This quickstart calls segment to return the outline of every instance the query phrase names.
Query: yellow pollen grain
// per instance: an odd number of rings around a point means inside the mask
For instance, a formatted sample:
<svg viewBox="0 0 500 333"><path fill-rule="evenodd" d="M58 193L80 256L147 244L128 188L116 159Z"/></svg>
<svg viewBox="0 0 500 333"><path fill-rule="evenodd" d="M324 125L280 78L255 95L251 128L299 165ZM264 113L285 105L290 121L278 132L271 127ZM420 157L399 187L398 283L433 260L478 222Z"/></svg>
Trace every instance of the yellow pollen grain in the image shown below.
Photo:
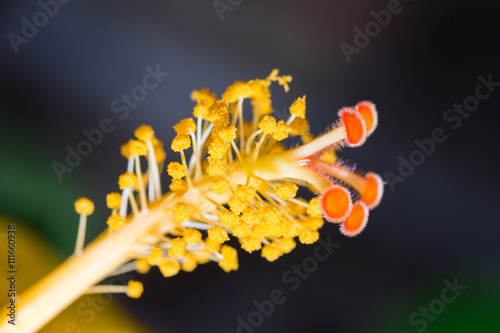
<svg viewBox="0 0 500 333"><path fill-rule="evenodd" d="M307 211L306 209L307 214L312 216L315 217L322 217L322 213L320 205L320 198L316 197L312 199L311 199L308 204L307 207Z"/></svg>
<svg viewBox="0 0 500 333"><path fill-rule="evenodd" d="M283 120L282 120L278 122L276 127L276 131L272 134L274 139L278 141L281 141L289 137L289 135L291 131L290 127L285 124Z"/></svg>
<svg viewBox="0 0 500 333"><path fill-rule="evenodd" d="M144 274L148 273L151 267L151 266L146 258L140 258L135 261L135 265L136 271L140 273L140 274Z"/></svg>
<svg viewBox="0 0 500 333"><path fill-rule="evenodd" d="M198 263L194 255L190 253L186 253L184 257L185 260L181 264L182 271L183 270L187 272L191 272L197 267Z"/></svg>
<svg viewBox="0 0 500 333"><path fill-rule="evenodd" d="M262 248L261 255L263 257L270 262L272 262L278 259L283 253L277 244L273 242L274 243L267 244Z"/></svg>
<svg viewBox="0 0 500 333"><path fill-rule="evenodd" d="M242 184L238 185L236 191L235 190L235 195L236 195L243 199L248 200L252 200L256 195L256 190L253 186L245 185L240 185Z"/></svg>
<svg viewBox="0 0 500 333"><path fill-rule="evenodd" d="M217 159L222 159L225 155L230 145L222 139L217 137L217 138L213 139L209 146L208 151L209 154L212 158Z"/></svg>
<svg viewBox="0 0 500 333"><path fill-rule="evenodd" d="M183 195L188 189L187 185L185 181L181 179L173 179L169 187L171 191L176 193L179 195Z"/></svg>
<svg viewBox="0 0 500 333"><path fill-rule="evenodd" d="M237 214L240 214L247 206L246 201L239 196L235 195L231 197L228 203L231 211Z"/></svg>
<svg viewBox="0 0 500 333"><path fill-rule="evenodd" d="M237 132L237 128L234 126L221 126L221 127L217 129L215 133L222 139L227 142L228 142L235 139L236 137Z"/></svg>
<svg viewBox="0 0 500 333"><path fill-rule="evenodd" d="M114 192L107 194L106 199L107 207L110 209L119 209L121 205L121 201L122 197L120 193Z"/></svg>
<svg viewBox="0 0 500 333"><path fill-rule="evenodd" d="M141 282L137 281L130 280L128 283L126 293L126 295L132 298L138 298L142 295L144 288L143 290L143 285Z"/></svg>
<svg viewBox="0 0 500 333"><path fill-rule="evenodd" d="M277 128L277 126L276 119L272 116L266 115L268 116L265 116L259 121L258 126L264 133L271 135L276 132Z"/></svg>
<svg viewBox="0 0 500 333"><path fill-rule="evenodd" d="M226 166L225 162L223 160L215 159L211 157L208 157L208 161L207 172L210 176L222 176L225 174Z"/></svg>
<svg viewBox="0 0 500 333"><path fill-rule="evenodd" d="M200 231L199 231L195 229L189 228L187 229L186 229L183 236L187 244L192 245L200 243L202 239L202 235Z"/></svg>
<svg viewBox="0 0 500 333"><path fill-rule="evenodd" d="M138 156L146 156L147 154L148 149L146 143L142 141L136 140L130 140L129 142L129 146L130 154L133 156L137 155Z"/></svg>
<svg viewBox="0 0 500 333"><path fill-rule="evenodd" d="M178 222L182 222L186 220L188 218L189 214L189 206L187 205L183 202L177 202L172 208L171 210L175 220Z"/></svg>
<svg viewBox="0 0 500 333"><path fill-rule="evenodd" d="M303 229L299 234L299 241L303 244L312 244L316 242L319 238L319 232L314 230Z"/></svg>
<svg viewBox="0 0 500 333"><path fill-rule="evenodd" d="M125 173L121 175L120 175L118 183L120 190L124 190L125 188L129 188L136 187L138 183L138 181L137 176L133 173Z"/></svg>
<svg viewBox="0 0 500 333"><path fill-rule="evenodd" d="M229 181L224 177L218 177L217 179L212 182L211 187L214 193L215 192L217 194L222 194L227 190L229 189L230 185Z"/></svg>
<svg viewBox="0 0 500 333"><path fill-rule="evenodd" d="M292 198L296 196L298 190L298 186L295 184L288 182L278 186L274 186L274 190L277 196L281 199L286 200Z"/></svg>
<svg viewBox="0 0 500 333"><path fill-rule="evenodd" d="M186 240L180 237L176 237L178 238L173 239L171 243L171 247L168 250L168 255L173 258L178 259L182 258L184 255L186 251Z"/></svg>
<svg viewBox="0 0 500 333"><path fill-rule="evenodd" d="M227 245L223 245L221 250L221 254L224 258L218 263L221 268L226 272L229 272L233 270L237 270L238 268L238 262L237 251L233 248Z"/></svg>
<svg viewBox="0 0 500 333"><path fill-rule="evenodd" d="M136 137L138 139L142 141L146 142L150 140L154 137L154 131L151 126L145 125L141 125L135 130L134 134Z"/></svg>
<svg viewBox="0 0 500 333"><path fill-rule="evenodd" d="M211 92L208 88L203 88L200 90L193 90L190 95L191 100L197 102L205 102L210 105L209 106L213 104L216 100L216 98L215 94Z"/></svg>
<svg viewBox="0 0 500 333"><path fill-rule="evenodd" d="M296 246L296 242L292 239L294 238L288 238L284 237L284 238L279 239L278 245L280 250L285 254L287 254L291 252Z"/></svg>
<svg viewBox="0 0 500 333"><path fill-rule="evenodd" d="M150 252L150 253L147 258L147 261L150 266L157 266L162 263L163 259L163 253L161 249L157 247L153 247Z"/></svg>
<svg viewBox="0 0 500 333"><path fill-rule="evenodd" d="M191 118L184 118L186 119L182 119L179 123L174 126L173 127L177 134L180 135L189 135L196 132L196 125L193 119Z"/></svg>
<svg viewBox="0 0 500 333"><path fill-rule="evenodd" d="M254 251L260 250L262 247L262 239L258 238L247 237L245 238L240 239L241 248L250 253Z"/></svg>
<svg viewBox="0 0 500 333"><path fill-rule="evenodd" d="M237 214L231 211L226 210L224 211L219 211L219 216L221 223L222 223L227 226L227 227L232 228L237 224L239 223L239 218Z"/></svg>
<svg viewBox="0 0 500 333"><path fill-rule="evenodd" d="M302 97L300 97L295 100L289 108L290 114L298 118L305 118L306 108L306 97L305 95Z"/></svg>
<svg viewBox="0 0 500 333"><path fill-rule="evenodd" d="M167 173L174 179L180 179L186 176L188 171L186 167L182 164L177 162L170 162L167 168Z"/></svg>
<svg viewBox="0 0 500 333"><path fill-rule="evenodd" d="M176 152L180 152L187 149L191 147L191 141L189 136L187 135L177 135L173 140L171 145L171 149Z"/></svg>
<svg viewBox="0 0 500 333"><path fill-rule="evenodd" d="M226 102L233 103L237 101L241 98L248 98L252 96L252 90L250 86L247 82L241 81L237 81L232 84L232 85L228 87L224 93L222 95L222 99L226 101Z"/></svg>
<svg viewBox="0 0 500 333"><path fill-rule="evenodd" d="M160 272L161 272L164 277L171 277L175 275L179 272L181 268L181 264L178 262L172 259L166 258L165 257L159 265Z"/></svg>
<svg viewBox="0 0 500 333"><path fill-rule="evenodd" d="M309 124L307 119L297 118L295 118L291 123L289 126L290 128L290 134L294 136L300 135L302 134L309 129Z"/></svg>
<svg viewBox="0 0 500 333"><path fill-rule="evenodd" d="M82 197L75 201L74 206L75 204L75 211L79 214L87 215L92 215L94 211L94 203L90 200L88 198Z"/></svg>
<svg viewBox="0 0 500 333"><path fill-rule="evenodd" d="M122 227L126 222L126 218L117 213L115 213L108 217L107 224L111 230L116 230Z"/></svg>
<svg viewBox="0 0 500 333"><path fill-rule="evenodd" d="M208 231L208 237L212 242L221 244L228 240L229 240L229 238L226 230L222 228L216 227L211 227Z"/></svg>

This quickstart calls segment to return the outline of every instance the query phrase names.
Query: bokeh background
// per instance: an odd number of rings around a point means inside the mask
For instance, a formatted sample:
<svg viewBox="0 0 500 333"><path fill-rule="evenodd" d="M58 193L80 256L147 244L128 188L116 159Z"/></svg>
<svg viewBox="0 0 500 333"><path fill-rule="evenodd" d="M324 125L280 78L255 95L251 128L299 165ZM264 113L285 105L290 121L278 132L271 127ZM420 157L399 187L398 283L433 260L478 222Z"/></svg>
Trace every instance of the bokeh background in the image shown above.
<svg viewBox="0 0 500 333"><path fill-rule="evenodd" d="M117 189L117 176L126 169L118 148L132 136L134 128L144 123L153 125L158 137L168 143L175 136L172 127L177 121L191 115L193 105L188 96L192 90L207 86L220 94L234 81L265 77L275 67L294 78L288 95L276 88L272 105L280 112L297 97L306 94L312 133L319 134L335 120L338 108L368 99L376 103L379 111L379 128L360 149L345 149L341 155L362 170L398 173L399 156L406 158L417 148L413 140L430 138L433 128L442 128L448 137L404 182L396 184L393 192L388 186L381 205L372 212L367 229L353 240L342 236L333 224L320 229L323 240L329 235L341 246L293 292L282 279L283 273L313 254L316 245L302 246L271 264L256 254L240 253L240 270L227 275L214 264L203 265L194 271L164 280L158 270L137 278L145 283L145 293L139 301L117 296L128 315L137 319L144 328L129 331L176 332L237 332L237 317L245 318L256 309L252 301L266 300L274 288L284 290L286 299L254 332L425 332L498 332L500 328L500 231L498 159L499 90L493 93L456 130L443 120L444 112L475 93L479 75L500 82L500 3L496 1L400 1L401 11L348 62L339 45L343 42L353 45L357 27L364 30L367 23L374 20L371 11L385 10L391 1L223 1L230 8L219 16L212 1L72 1L60 5L59 12L16 52L7 37L10 32L20 35L24 17L31 19L42 7L35 1L2 1L0 17L0 215L16 220L20 228L32 227L39 237L47 240L60 261L73 251L78 219L73 209L73 200L84 195L96 201L96 212L89 220L88 240L104 230L106 218L105 195ZM84 137L81 131L96 128L102 118L110 118L117 127L70 173L65 173L60 183L51 166L54 161L64 162L67 144L74 148ZM111 109L113 101L143 82L147 66L159 68L170 75L122 120ZM408 317L441 296L445 280L456 280L468 288L426 326L411 324ZM82 332L100 331L77 317ZM33 266L26 265L19 270L25 275L36 274ZM167 161L178 160L178 154L168 153ZM36 260L36 249L30 254Z"/></svg>

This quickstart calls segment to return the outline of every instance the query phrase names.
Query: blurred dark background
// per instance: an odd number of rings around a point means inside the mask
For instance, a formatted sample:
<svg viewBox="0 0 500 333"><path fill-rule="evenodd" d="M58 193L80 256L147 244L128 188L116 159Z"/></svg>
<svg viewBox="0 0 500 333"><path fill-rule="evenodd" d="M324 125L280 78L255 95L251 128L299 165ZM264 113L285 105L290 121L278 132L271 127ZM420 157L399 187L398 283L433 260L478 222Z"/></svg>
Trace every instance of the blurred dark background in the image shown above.
<svg viewBox="0 0 500 333"><path fill-rule="evenodd" d="M367 229L353 240L342 236L334 224L321 228L321 238L330 237L341 246L293 292L282 280L283 273L313 254L316 245L302 246L271 264L256 254L240 252L240 270L227 275L214 264L202 265L193 272L165 279L156 271L137 278L145 282L145 293L140 300L120 299L134 316L156 332L237 332L237 317L246 318L256 309L253 300L264 301L274 289L283 289L286 299L254 332L439 332L500 332L500 272L499 219L498 134L500 86L454 129L442 118L447 110L474 95L481 76L500 83L500 3L496 1L402 1L388 24L370 38L369 43L346 58L339 45L355 45L356 27L363 30L375 18L370 12L385 10L395 1L217 1L227 9L220 17L212 1L73 1L60 5L58 12L44 24L42 16L37 33L14 46L13 33L22 38L23 16L33 23L33 16L43 8L36 1L3 1L1 6L0 93L0 213L35 227L65 257L73 251L78 219L72 207L75 199L84 195L96 201L96 212L89 220L88 240L104 230L106 217L105 195L117 189L117 176L126 169L118 148L132 136L134 128L144 123L153 125L158 137L168 144L174 135L173 124L193 113L189 92L206 86L220 94L234 81L266 77L274 67L294 77L289 94L274 89L273 106L280 111L298 96L307 95L308 116L313 134L319 134L335 120L338 108L367 99L377 104L380 125L363 147L343 150L342 156L364 170L398 174L399 155L406 159L417 147L413 141L428 139L435 128L442 128L447 138L413 173L387 190L380 206L372 211ZM110 118L116 127L93 151L59 181L50 165L55 161L64 162L67 144L74 148L84 137L81 131L97 128L101 119ZM112 102L141 83L148 65L170 74L122 120L112 109ZM408 322L412 314L440 297L446 280L455 280L469 287L426 326ZM167 161L176 160L178 155L170 152Z"/></svg>

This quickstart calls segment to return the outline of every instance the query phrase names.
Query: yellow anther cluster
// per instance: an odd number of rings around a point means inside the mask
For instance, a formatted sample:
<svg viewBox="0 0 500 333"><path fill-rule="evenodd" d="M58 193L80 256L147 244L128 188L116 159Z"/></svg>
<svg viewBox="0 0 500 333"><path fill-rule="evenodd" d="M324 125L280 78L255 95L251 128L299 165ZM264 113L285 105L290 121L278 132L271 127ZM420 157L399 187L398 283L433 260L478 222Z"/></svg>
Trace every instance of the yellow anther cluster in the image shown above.
<svg viewBox="0 0 500 333"><path fill-rule="evenodd" d="M130 280L128 283L126 293L126 295L132 298L138 298L142 295L144 288L143 290L143 285L141 282L137 281Z"/></svg>
<svg viewBox="0 0 500 333"><path fill-rule="evenodd" d="M184 234L184 238L187 244L192 245L200 243L202 240L202 236L201 232L195 229L189 228L185 230Z"/></svg>
<svg viewBox="0 0 500 333"><path fill-rule="evenodd" d="M222 228L218 227L211 227L208 231L208 237L212 242L221 244L229 240L229 238L226 230Z"/></svg>
<svg viewBox="0 0 500 333"><path fill-rule="evenodd" d="M292 198L296 196L298 190L298 186L292 183L288 182L281 185L274 187L274 190L277 196L282 199L285 200Z"/></svg>
<svg viewBox="0 0 500 333"><path fill-rule="evenodd" d="M299 234L299 241L303 244L312 244L316 242L319 238L319 232L314 230L310 230L304 229Z"/></svg>
<svg viewBox="0 0 500 333"><path fill-rule="evenodd" d="M272 262L278 259L283 253L280 248L279 245L273 242L273 243L266 244L262 249L261 254L265 259L271 262Z"/></svg>
<svg viewBox="0 0 500 333"><path fill-rule="evenodd" d="M228 203L231 211L239 215L239 213L240 215L243 211L247 206L247 204L245 200L241 197L237 195L233 195L230 199Z"/></svg>
<svg viewBox="0 0 500 333"><path fill-rule="evenodd" d="M229 188L230 184L228 180L224 177L218 177L217 179L213 181L211 187L214 193L215 192L217 194L222 194Z"/></svg>
<svg viewBox="0 0 500 333"><path fill-rule="evenodd" d="M182 271L183 270L187 272L191 272L197 267L198 263L194 255L190 253L186 253L184 257L184 261L181 264Z"/></svg>
<svg viewBox="0 0 500 333"><path fill-rule="evenodd" d="M130 155L133 156L137 155L138 156L146 156L148 151L148 149L146 143L142 141L138 140L130 140L128 144L129 145L128 147Z"/></svg>
<svg viewBox="0 0 500 333"><path fill-rule="evenodd" d="M242 184L238 185L236 191L235 190L235 195L238 196L243 199L248 200L252 200L256 195L256 190L253 186L245 185L240 185Z"/></svg>
<svg viewBox="0 0 500 333"><path fill-rule="evenodd" d="M293 136L301 135L309 129L309 124L307 119L297 118L293 120L289 126L290 130L290 134Z"/></svg>
<svg viewBox="0 0 500 333"><path fill-rule="evenodd" d="M220 243L214 242L211 238L207 237L205 240L205 245L206 245L210 248L217 252L220 252L222 244Z"/></svg>
<svg viewBox="0 0 500 333"><path fill-rule="evenodd" d="M140 273L140 274L144 274L148 273L151 267L151 266L146 258L140 258L135 261L135 265L136 271Z"/></svg>
<svg viewBox="0 0 500 333"><path fill-rule="evenodd" d="M287 138L288 138L289 134L291 131L290 127L286 125L284 121L282 120L277 123L275 132L272 134L274 139L278 141L281 141Z"/></svg>
<svg viewBox="0 0 500 333"><path fill-rule="evenodd" d="M75 211L79 214L88 215L86 216L93 214L94 210L94 203L90 200L88 198L82 197L75 201L74 206L75 204Z"/></svg>
<svg viewBox="0 0 500 333"><path fill-rule="evenodd" d="M186 176L188 171L186 167L184 165L177 162L170 162L167 168L167 173L174 179L180 179Z"/></svg>
<svg viewBox="0 0 500 333"><path fill-rule="evenodd" d="M107 195L106 198L107 207L110 209L120 209L122 197L120 193L112 192Z"/></svg>
<svg viewBox="0 0 500 333"><path fill-rule="evenodd" d="M217 138L213 139L209 146L208 151L209 154L212 158L217 159L221 159L226 155L227 151L227 150L230 146L230 144L220 138Z"/></svg>
<svg viewBox="0 0 500 333"><path fill-rule="evenodd" d="M120 190L123 190L127 188L132 188L137 186L138 182L137 176L133 173L127 173L120 175L118 183L119 185Z"/></svg>
<svg viewBox="0 0 500 333"><path fill-rule="evenodd" d="M229 112L226 101L221 100L217 100L209 109L209 111L208 120L213 123L216 127L221 126L226 126L230 124Z"/></svg>
<svg viewBox="0 0 500 333"><path fill-rule="evenodd" d="M178 237L171 241L171 246L168 250L168 255L173 258L178 259L182 258L185 255L186 251L186 242L184 238Z"/></svg>
<svg viewBox="0 0 500 333"><path fill-rule="evenodd" d="M324 220L322 216L317 216L315 217L310 215L308 216L307 216L305 220L303 220L301 224L304 228L313 230L317 230L321 228L324 224Z"/></svg>
<svg viewBox="0 0 500 333"><path fill-rule="evenodd" d="M253 225L258 224L261 222L259 212L255 209L251 208L247 208L243 210L241 217L242 221L249 225Z"/></svg>
<svg viewBox="0 0 500 333"><path fill-rule="evenodd" d="M196 132L196 125L193 119L191 118L184 118L186 119L182 119L179 123L174 126L173 127L177 134L180 135L189 135Z"/></svg>
<svg viewBox="0 0 500 333"><path fill-rule="evenodd" d="M211 157L208 157L208 161L207 172L210 176L221 176L225 175L226 165L223 160L216 159Z"/></svg>
<svg viewBox="0 0 500 333"><path fill-rule="evenodd" d="M238 268L238 262L237 251L233 248L227 245L223 245L221 250L221 254L224 258L218 263L221 268L226 272L229 272L233 270L237 270Z"/></svg>
<svg viewBox="0 0 500 333"><path fill-rule="evenodd" d="M272 116L267 116L269 115L265 116L259 121L258 126L264 133L271 135L275 133L277 129L277 124L276 119Z"/></svg>
<svg viewBox="0 0 500 333"><path fill-rule="evenodd" d="M261 116L267 115L273 111L272 106L271 98L271 94L269 88L271 81L267 80L254 79L248 82L251 88L253 94L251 102L253 109L254 115Z"/></svg>
<svg viewBox="0 0 500 333"><path fill-rule="evenodd" d="M179 272L181 268L181 264L177 261L165 257L159 265L160 272L161 272L164 277L170 277L175 275Z"/></svg>
<svg viewBox="0 0 500 333"><path fill-rule="evenodd" d="M171 149L176 152L179 152L190 148L191 146L191 140L189 136L187 135L177 135L173 140L171 145Z"/></svg>
<svg viewBox="0 0 500 333"><path fill-rule="evenodd" d="M237 128L234 126L222 126L212 132L214 133L224 141L228 142L235 139L236 138Z"/></svg>
<svg viewBox="0 0 500 333"><path fill-rule="evenodd" d="M189 206L187 205L183 202L177 202L172 208L171 210L175 220L178 222L182 222L186 220L188 218L189 214Z"/></svg>
<svg viewBox="0 0 500 333"><path fill-rule="evenodd" d="M293 238L290 238L284 237L280 239L279 240L278 245L280 250L285 254L287 254L291 252L296 246L296 243Z"/></svg>
<svg viewBox="0 0 500 333"><path fill-rule="evenodd" d="M240 239L241 248L250 253L254 251L260 250L262 247L262 243L261 239L257 238L248 237L244 238Z"/></svg>
<svg viewBox="0 0 500 333"><path fill-rule="evenodd" d="M185 181L181 179L173 179L169 187L171 191L176 193L179 195L183 195L188 189L187 185Z"/></svg>
<svg viewBox="0 0 500 333"><path fill-rule="evenodd" d="M147 261L150 266L157 266L161 264L163 260L163 252L160 248L156 247L153 247L150 252L150 253L147 258Z"/></svg>
<svg viewBox="0 0 500 333"><path fill-rule="evenodd" d="M277 77L278 84L284 87L284 91L287 92L288 92L290 88L289 87L288 82L289 84L292 80L292 77L289 75L285 75L287 76L281 76Z"/></svg>
<svg viewBox="0 0 500 333"><path fill-rule="evenodd" d="M209 113L209 108L216 100L215 94L210 92L208 88L204 88L199 91L194 90L190 96L193 101L197 102L194 108L193 115L196 117L200 117L203 119L207 120Z"/></svg>
<svg viewBox="0 0 500 333"><path fill-rule="evenodd" d="M237 224L238 224L239 220L239 218L237 214L231 211L226 210L224 211L219 211L219 216L221 223L222 223L228 227L231 228Z"/></svg>
<svg viewBox="0 0 500 333"><path fill-rule="evenodd" d="M246 99L244 98L248 98L252 96L252 91L250 85L246 82L241 81L237 81L232 84L232 85L228 87L224 93L222 95L222 99L229 103L233 103L237 101L241 98Z"/></svg>
<svg viewBox="0 0 500 333"><path fill-rule="evenodd" d="M305 118L306 108L306 98L305 94L302 98L300 97L295 100L289 108L290 114L298 118Z"/></svg>
<svg viewBox="0 0 500 333"><path fill-rule="evenodd" d="M132 156L130 149L130 145L129 142L127 142L120 147L120 151L122 156L128 159L129 158Z"/></svg>
<svg viewBox="0 0 500 333"><path fill-rule="evenodd" d="M195 90L194 89L190 95L190 98L194 101L200 103L205 103L210 104L209 106L212 104L216 101L216 97L214 93L210 92L211 91L207 88L203 88L199 91Z"/></svg>
<svg viewBox="0 0 500 333"><path fill-rule="evenodd" d="M316 197L312 199L311 199L308 204L307 207L307 214L310 215L314 217L322 217L322 213L320 205L320 198Z"/></svg>
<svg viewBox="0 0 500 333"><path fill-rule="evenodd" d="M141 140L145 142L146 142L153 139L154 135L154 132L151 126L145 125L141 125L136 129L134 133L137 139Z"/></svg>
<svg viewBox="0 0 500 333"><path fill-rule="evenodd" d="M126 218L117 213L115 213L108 217L107 224L111 230L116 230L122 227L126 222Z"/></svg>

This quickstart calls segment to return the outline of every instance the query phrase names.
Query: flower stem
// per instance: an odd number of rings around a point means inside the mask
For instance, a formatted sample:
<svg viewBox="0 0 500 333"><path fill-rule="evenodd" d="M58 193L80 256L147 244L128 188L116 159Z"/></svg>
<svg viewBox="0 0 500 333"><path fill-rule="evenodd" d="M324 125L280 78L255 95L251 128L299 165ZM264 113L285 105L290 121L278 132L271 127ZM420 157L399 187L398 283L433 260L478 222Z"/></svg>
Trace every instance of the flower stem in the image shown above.
<svg viewBox="0 0 500 333"><path fill-rule="evenodd" d="M146 214L135 217L131 220L121 229L111 233L106 230L99 237L86 247L80 256L72 256L48 275L20 295L17 313L19 320L15 326L8 324L5 318L0 326L0 332L33 332L37 331L63 310L91 288L130 259L129 255L136 245L144 238L151 235L156 236L158 232L167 232L175 227L175 222L165 222L166 218L163 204L151 210ZM157 224L161 218L162 227L158 229Z"/></svg>

